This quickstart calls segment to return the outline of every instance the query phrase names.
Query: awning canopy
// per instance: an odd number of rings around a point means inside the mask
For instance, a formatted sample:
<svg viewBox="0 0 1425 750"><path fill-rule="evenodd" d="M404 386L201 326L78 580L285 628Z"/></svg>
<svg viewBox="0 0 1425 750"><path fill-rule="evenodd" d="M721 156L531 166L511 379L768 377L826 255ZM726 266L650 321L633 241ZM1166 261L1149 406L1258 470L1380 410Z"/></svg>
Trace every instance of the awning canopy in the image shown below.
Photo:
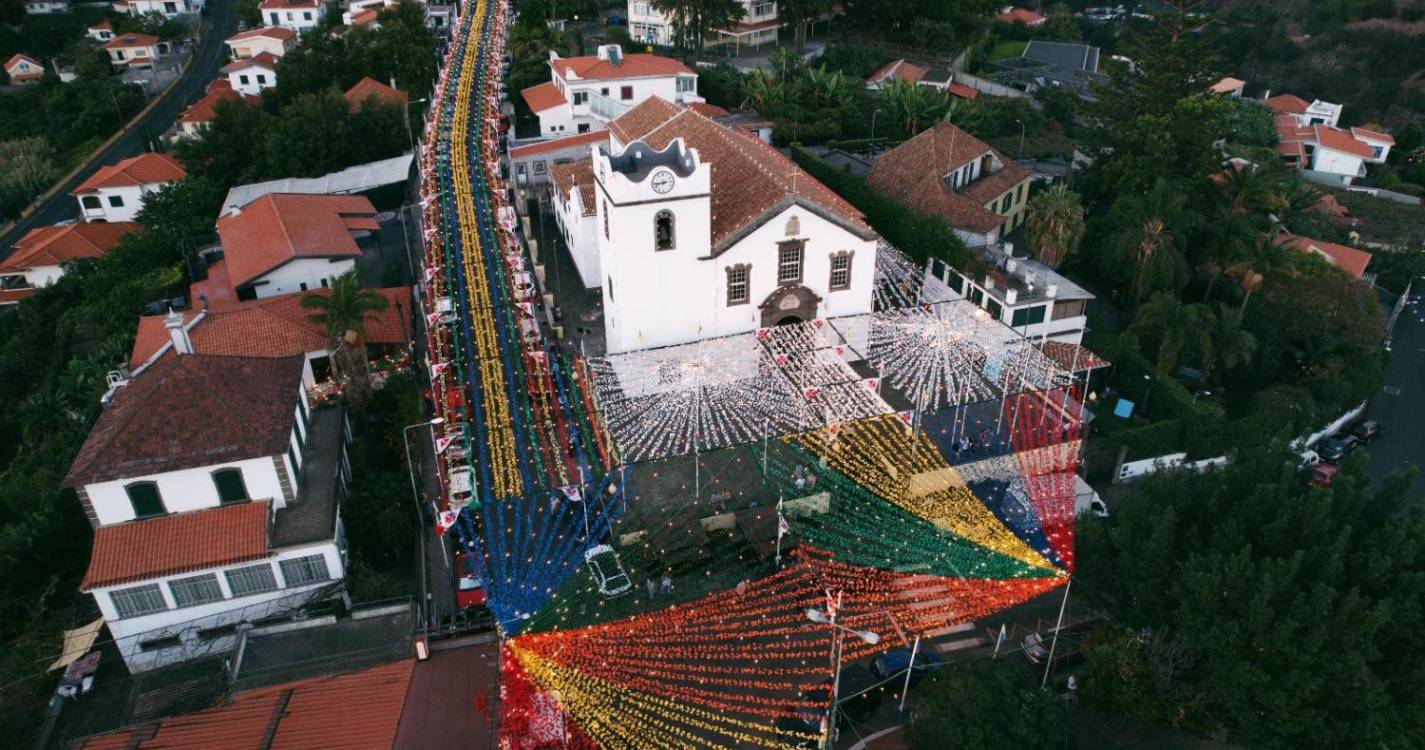
<svg viewBox="0 0 1425 750"><path fill-rule="evenodd" d="M64 668L79 659L90 650L97 639L99 633L105 622L102 616L88 624L77 628L64 631L62 651L61 655L48 667L47 671L53 671Z"/></svg>

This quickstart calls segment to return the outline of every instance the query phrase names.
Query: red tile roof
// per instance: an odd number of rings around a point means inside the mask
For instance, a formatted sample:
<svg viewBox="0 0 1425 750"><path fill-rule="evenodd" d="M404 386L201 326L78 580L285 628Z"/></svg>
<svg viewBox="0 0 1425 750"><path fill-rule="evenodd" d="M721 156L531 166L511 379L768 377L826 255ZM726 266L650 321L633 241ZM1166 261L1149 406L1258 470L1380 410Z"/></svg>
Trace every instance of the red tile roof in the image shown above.
<svg viewBox="0 0 1425 750"><path fill-rule="evenodd" d="M889 62L866 79L866 84L880 83L891 77L898 78L909 83L915 83L925 76L926 69L920 67L910 63L903 59L898 59Z"/></svg>
<svg viewBox="0 0 1425 750"><path fill-rule="evenodd" d="M1327 148L1363 158L1373 158L1374 152L1368 144L1357 140L1349 133L1340 129L1322 125L1316 125L1314 129L1318 146Z"/></svg>
<svg viewBox="0 0 1425 750"><path fill-rule="evenodd" d="M977 99L981 93L980 91L971 87L951 82L947 87L947 91L951 94L960 98L971 100Z"/></svg>
<svg viewBox="0 0 1425 750"><path fill-rule="evenodd" d="M317 290L241 302L208 311L202 319L188 329L194 352L201 354L277 358L327 350L328 343L325 325L308 319L312 312L301 306L302 299L310 295L328 296L330 289ZM408 286L374 290L387 299L388 308L366 321L367 344L406 345L411 339L411 291ZM163 315L140 316L130 362L132 369L140 366L171 341ZM191 311L184 315L185 325L190 324L199 313ZM170 351L165 358L174 356Z"/></svg>
<svg viewBox="0 0 1425 750"><path fill-rule="evenodd" d="M14 245L14 252L0 264L0 272L15 272L37 266L56 265L79 258L97 258L114 247L123 236L141 228L139 224L130 222L96 223L79 222L71 225L42 227L31 230Z"/></svg>
<svg viewBox="0 0 1425 750"><path fill-rule="evenodd" d="M298 32L289 28L277 26L267 26L247 30L236 34L228 38L225 43L230 44L256 38L270 38L285 42L296 37Z"/></svg>
<svg viewBox="0 0 1425 750"><path fill-rule="evenodd" d="M43 65L35 59L23 54L17 53L10 58L5 64L4 67L7 72L17 67L20 62L27 62L36 67L43 68Z"/></svg>
<svg viewBox="0 0 1425 750"><path fill-rule="evenodd" d="M38 289L34 287L24 287L22 288L0 289L0 305L7 305L16 304L25 298L34 294Z"/></svg>
<svg viewBox="0 0 1425 750"><path fill-rule="evenodd" d="M217 227L231 281L235 287L240 287L299 257L360 257L361 251L351 235L352 231L380 229L374 218L376 210L369 200L361 196L292 194L274 193L265 195L247 204L239 211L220 218Z"/></svg>
<svg viewBox="0 0 1425 750"><path fill-rule="evenodd" d="M95 531L90 562L80 587L81 591L268 557L270 553L269 534L270 504L267 499L98 527Z"/></svg>
<svg viewBox="0 0 1425 750"><path fill-rule="evenodd" d="M261 102L260 97L246 94L239 94L229 85L210 92L184 110L179 119L184 123L204 123L212 121L216 115L216 108L219 101L237 101L249 106L255 106Z"/></svg>
<svg viewBox="0 0 1425 750"><path fill-rule="evenodd" d="M318 677L236 693L221 705L199 712L170 717L79 740L69 746L70 750L174 750L184 748L207 750L251 750L262 747L271 750L391 750L408 697L416 662L409 659L338 675ZM474 712L468 701L461 709Z"/></svg>
<svg viewBox="0 0 1425 750"><path fill-rule="evenodd" d="M128 33L116 37L103 45L107 49L122 49L156 46L160 41L159 37L151 35L139 33Z"/></svg>
<svg viewBox="0 0 1425 750"><path fill-rule="evenodd" d="M262 68L271 71L275 71L279 61L277 57L268 52L262 52L250 58L243 58L232 62L220 69L221 73L231 73L254 67Z"/></svg>
<svg viewBox="0 0 1425 750"><path fill-rule="evenodd" d="M539 154L555 152L567 149L575 149L608 140L608 134L603 131L592 131L564 137L545 140L527 145L512 148L509 153L511 158L523 158ZM582 152L588 153L588 149L583 147Z"/></svg>
<svg viewBox="0 0 1425 750"><path fill-rule="evenodd" d="M97 191L102 188L124 187L174 182L184 178L188 175L179 162L168 154L146 153L139 156L123 160L115 164L103 167L72 192L73 196Z"/></svg>
<svg viewBox="0 0 1425 750"><path fill-rule="evenodd" d="M210 82L206 88L204 93L213 93L219 91L225 90L229 91L233 90L232 85L230 80L224 77L219 77Z"/></svg>
<svg viewBox="0 0 1425 750"><path fill-rule="evenodd" d="M680 107L660 97L653 96L640 103L609 123L608 130L622 142L627 144L647 134L679 113Z"/></svg>
<svg viewBox="0 0 1425 750"><path fill-rule="evenodd" d="M108 20L102 21L87 28L90 30L112 30L112 25Z"/></svg>
<svg viewBox="0 0 1425 750"><path fill-rule="evenodd" d="M1009 10L998 15L997 19L1006 23L1022 22L1030 26L1036 26L1042 24L1046 21L1046 17L1032 10L1016 7Z"/></svg>
<svg viewBox="0 0 1425 750"><path fill-rule="evenodd" d="M556 73L567 80L573 77L583 80L612 80L637 77L670 76L680 74L693 74L692 70L678 60L644 53L624 53L620 63L616 65L595 55L558 59L550 62Z"/></svg>
<svg viewBox="0 0 1425 750"><path fill-rule="evenodd" d="M304 357L269 359L192 354L164 359L119 388L94 425L64 479L65 487L283 454L288 444L305 366Z"/></svg>
<svg viewBox="0 0 1425 750"><path fill-rule="evenodd" d="M594 215L596 211L594 192L594 176L591 158L586 157L570 163L555 164L551 169L551 177L560 200L565 200L572 188L578 187L582 208L582 214L586 216Z"/></svg>
<svg viewBox="0 0 1425 750"><path fill-rule="evenodd" d="M1330 263L1348 274L1354 279L1359 280L1363 275L1372 258L1371 254L1348 246L1284 233L1275 240L1278 244L1298 252L1317 254L1324 257Z"/></svg>
<svg viewBox="0 0 1425 750"><path fill-rule="evenodd" d="M521 95L533 113L537 113L548 110L565 103L566 100L555 84L551 81L523 89Z"/></svg>
<svg viewBox="0 0 1425 750"><path fill-rule="evenodd" d="M663 150L677 138L698 152L702 162L711 165L711 230L712 252L716 255L727 249L743 231L751 229L793 204L807 205L850 231L866 237L875 236L860 211L809 175L773 148L758 139L718 124L692 110L668 104L677 114L637 138L656 150ZM635 117L640 124L648 112L637 107L611 123L626 133L630 128L622 126L625 118Z"/></svg>
<svg viewBox="0 0 1425 750"><path fill-rule="evenodd" d="M1264 105L1281 114L1304 114L1311 104L1297 95L1287 94L1280 94L1262 101Z"/></svg>
<svg viewBox="0 0 1425 750"><path fill-rule="evenodd" d="M1236 92L1240 92L1246 85L1245 81L1231 77L1225 77L1210 87L1210 91L1214 93L1224 94Z"/></svg>
<svg viewBox="0 0 1425 750"><path fill-rule="evenodd" d="M1076 373L1106 367L1111 363L1096 354L1086 347L1065 342L1047 340L1039 345L1040 350L1062 369Z"/></svg>
<svg viewBox="0 0 1425 750"><path fill-rule="evenodd" d="M713 118L724 116L729 114L728 110L720 106L704 102L695 102L685 105L690 109L706 117Z"/></svg>
<svg viewBox="0 0 1425 750"><path fill-rule="evenodd" d="M868 176L868 184L921 212L945 217L952 226L983 233L1004 224L1005 218L983 206L1031 176L1031 172L950 123L941 123L877 157ZM1005 166L998 172L981 178L956 191L945 183L944 176L987 155L992 154Z"/></svg>
<svg viewBox="0 0 1425 750"><path fill-rule="evenodd" d="M356 14L352 18L352 25L357 26L362 26L369 25L378 20L379 14L377 10L366 10Z"/></svg>
<svg viewBox="0 0 1425 750"><path fill-rule="evenodd" d="M1359 127L1353 127L1349 129L1353 136L1358 139L1367 139L1389 145L1394 145L1395 141L1392 136L1383 132Z"/></svg>
<svg viewBox="0 0 1425 750"><path fill-rule="evenodd" d="M299 9L308 10L321 7L323 4L322 0L263 0L258 7L262 10L276 10Z"/></svg>
<svg viewBox="0 0 1425 750"><path fill-rule="evenodd" d="M365 103L369 99L373 97L381 104L393 105L405 108L409 100L408 94L404 91L389 86L369 77L364 77L344 93L352 112L358 111Z"/></svg>

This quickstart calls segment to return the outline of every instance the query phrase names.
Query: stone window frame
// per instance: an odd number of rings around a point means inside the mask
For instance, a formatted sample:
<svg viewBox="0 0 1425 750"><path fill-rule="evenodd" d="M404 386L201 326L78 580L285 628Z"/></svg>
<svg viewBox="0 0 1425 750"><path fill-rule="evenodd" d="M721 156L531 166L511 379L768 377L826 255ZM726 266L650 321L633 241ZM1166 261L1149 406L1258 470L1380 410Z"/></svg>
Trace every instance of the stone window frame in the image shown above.
<svg viewBox="0 0 1425 750"><path fill-rule="evenodd" d="M806 240L796 239L776 243L778 247L777 267L777 284L780 285L801 283L805 273L805 260ZM795 250L797 254L796 261L796 277L785 277L783 271L788 262L784 260L783 253L790 249Z"/></svg>
<svg viewBox="0 0 1425 750"><path fill-rule="evenodd" d="M829 255L829 267L828 290L833 292L846 290L851 288L852 271L854 263L855 250L840 250ZM839 285L836 281L838 271L837 264L841 259L845 259L845 268L840 270L844 272L845 281Z"/></svg>
<svg viewBox="0 0 1425 750"><path fill-rule="evenodd" d="M676 249L676 220L672 211L668 209L663 209L655 213L654 220L654 246L655 252L671 251ZM668 225L668 242L667 246L662 246L659 241L659 223L666 218Z"/></svg>
<svg viewBox="0 0 1425 750"><path fill-rule="evenodd" d="M727 279L726 288L726 305L730 307L738 305L750 304L750 288L751 264L745 263L730 265L725 270ZM741 273L741 299L734 296L734 273Z"/></svg>

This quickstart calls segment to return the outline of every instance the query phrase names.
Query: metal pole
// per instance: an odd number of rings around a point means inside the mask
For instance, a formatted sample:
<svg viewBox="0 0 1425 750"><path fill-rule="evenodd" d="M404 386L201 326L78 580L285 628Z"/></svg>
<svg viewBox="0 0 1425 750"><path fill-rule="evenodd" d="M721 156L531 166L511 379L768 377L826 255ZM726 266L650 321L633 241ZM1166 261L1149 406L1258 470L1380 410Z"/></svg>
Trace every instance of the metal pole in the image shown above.
<svg viewBox="0 0 1425 750"><path fill-rule="evenodd" d="M910 685L911 677L915 664L915 660L918 653L918 649L921 639L921 635L917 634L915 638L908 667L898 710L898 717L903 716L904 708Z"/></svg>
<svg viewBox="0 0 1425 750"><path fill-rule="evenodd" d="M839 695L839 679L841 667L841 640L840 631L837 626L836 619L842 604L842 593L838 592L835 610L830 613L829 622L832 632L833 682L830 705L828 711L828 724L826 732L823 737L823 750L831 750L836 730L836 723L837 703Z"/></svg>
<svg viewBox="0 0 1425 750"><path fill-rule="evenodd" d="M780 551L783 534L782 528L783 520L783 497L779 491L779 499L777 509L777 529L776 544L775 563L777 571L781 569L781 555Z"/></svg>
<svg viewBox="0 0 1425 750"><path fill-rule="evenodd" d="M1041 684L1041 689L1045 688L1052 665L1057 642L1062 625L1070 589L1072 582L1071 577L1066 585L1064 595L1058 615L1057 621L1053 637L1051 641L1051 648L1046 663L1045 671Z"/></svg>
<svg viewBox="0 0 1425 750"><path fill-rule="evenodd" d="M767 474L768 468L768 450L770 431L770 414L765 418L764 425L764 440L763 463L763 468L764 478Z"/></svg>
<svg viewBox="0 0 1425 750"><path fill-rule="evenodd" d="M417 528L421 594L420 604L418 608L418 617L423 635L428 634L427 590L428 582L426 567L426 560L424 531L420 509L420 499L415 478L415 465L411 457L409 438L409 432L412 428L422 426L422 424L406 426L403 430L403 438L408 466L413 501L417 514Z"/></svg>

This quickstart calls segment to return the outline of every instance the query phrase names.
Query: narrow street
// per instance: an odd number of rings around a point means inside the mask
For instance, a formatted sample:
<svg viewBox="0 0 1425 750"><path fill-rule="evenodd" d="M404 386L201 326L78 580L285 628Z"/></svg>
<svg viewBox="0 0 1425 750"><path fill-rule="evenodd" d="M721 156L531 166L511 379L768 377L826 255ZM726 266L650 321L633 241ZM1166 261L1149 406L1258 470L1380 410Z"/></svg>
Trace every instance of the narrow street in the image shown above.
<svg viewBox="0 0 1425 750"><path fill-rule="evenodd" d="M1366 413L1369 418L1380 421L1383 435L1368 446L1370 472L1373 480L1379 482L1391 473L1425 465L1425 441L1420 438L1421 425L1425 423L1425 307L1417 291L1403 310L1394 329L1391 355L1384 388L1372 398ZM1417 503L1425 498L1425 482L1418 478L1411 490L1411 498Z"/></svg>

